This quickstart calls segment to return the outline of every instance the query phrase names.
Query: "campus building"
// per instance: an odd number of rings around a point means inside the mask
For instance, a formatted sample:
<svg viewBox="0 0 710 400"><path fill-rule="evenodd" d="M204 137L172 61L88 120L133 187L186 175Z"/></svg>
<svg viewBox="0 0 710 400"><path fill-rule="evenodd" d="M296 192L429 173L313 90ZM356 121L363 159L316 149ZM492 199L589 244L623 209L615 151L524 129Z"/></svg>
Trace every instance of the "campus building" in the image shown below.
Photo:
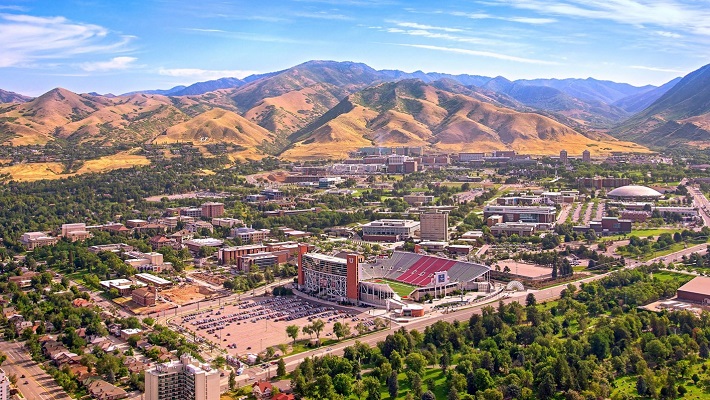
<svg viewBox="0 0 710 400"><path fill-rule="evenodd" d="M91 237L91 233L88 231L85 223L74 223L70 224L63 224L61 227L61 236L67 238L73 242L78 241L82 241Z"/></svg>
<svg viewBox="0 0 710 400"><path fill-rule="evenodd" d="M420 214L420 236L422 241L443 241L445 242L449 240L448 223L448 212L439 212L437 209Z"/></svg>
<svg viewBox="0 0 710 400"><path fill-rule="evenodd" d="M49 245L55 245L59 240L59 238L51 236L44 232L28 232L21 235L20 241L25 248L29 251L33 250L36 248Z"/></svg>
<svg viewBox="0 0 710 400"><path fill-rule="evenodd" d="M612 190L607 193L607 198L625 201L651 201L660 199L663 195L659 192L649 187L636 185L626 185Z"/></svg>
<svg viewBox="0 0 710 400"><path fill-rule="evenodd" d="M704 304L705 305L710 305L710 277L697 276L677 290L677 296L678 300Z"/></svg>
<svg viewBox="0 0 710 400"><path fill-rule="evenodd" d="M209 202L201 204L201 217L206 218L214 218L221 217L224 213L224 204L220 202Z"/></svg>
<svg viewBox="0 0 710 400"><path fill-rule="evenodd" d="M298 284L300 289L315 296L328 298L332 301L358 303L358 285L359 281L358 260L358 254L348 255L346 259L315 253L307 253L307 246L299 244L298 269Z"/></svg>
<svg viewBox="0 0 710 400"><path fill-rule="evenodd" d="M220 378L218 369L213 369L207 364L201 364L195 359L185 353L179 360L157 365L145 371L145 400L188 400L220 400Z"/></svg>
<svg viewBox="0 0 710 400"><path fill-rule="evenodd" d="M496 223L509 222L521 222L536 223L540 225L545 225L550 228L555 223L556 217L556 208L549 206L532 206L528 207L522 206L499 206L486 206L484 209L484 218L487 219L494 217Z"/></svg>
<svg viewBox="0 0 710 400"><path fill-rule="evenodd" d="M363 225L363 239L366 241L378 241L393 242L407 239L413 237L420 228L420 222L412 220L392 219L381 219Z"/></svg>

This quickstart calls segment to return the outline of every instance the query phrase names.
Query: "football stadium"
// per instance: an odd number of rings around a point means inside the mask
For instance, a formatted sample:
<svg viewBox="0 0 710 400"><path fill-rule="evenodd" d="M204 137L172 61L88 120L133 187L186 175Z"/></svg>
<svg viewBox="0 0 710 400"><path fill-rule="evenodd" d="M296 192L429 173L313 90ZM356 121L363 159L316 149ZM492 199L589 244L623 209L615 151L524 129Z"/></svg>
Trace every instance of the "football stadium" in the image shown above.
<svg viewBox="0 0 710 400"><path fill-rule="evenodd" d="M356 254L347 255L345 259L317 253L307 253L307 246L300 246L299 250L298 265L298 288L304 292L319 298L340 303L372 305L378 307L400 307L405 305L404 300L419 301L427 296L436 297L445 295L457 290L489 292L493 289L490 283L490 268L486 265L421 254L398 251L393 252L392 257L380 257L370 263L360 263Z"/></svg>

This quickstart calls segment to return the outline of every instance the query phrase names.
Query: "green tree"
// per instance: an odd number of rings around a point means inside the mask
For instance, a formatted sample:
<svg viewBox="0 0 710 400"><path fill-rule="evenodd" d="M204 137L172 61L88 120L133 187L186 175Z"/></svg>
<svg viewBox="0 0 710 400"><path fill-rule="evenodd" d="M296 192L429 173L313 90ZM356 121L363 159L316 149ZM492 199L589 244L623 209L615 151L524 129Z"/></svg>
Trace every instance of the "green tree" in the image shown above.
<svg viewBox="0 0 710 400"><path fill-rule="evenodd" d="M333 379L333 384L335 392L347 398L353 391L351 379L347 374L341 373L336 375Z"/></svg>
<svg viewBox="0 0 710 400"><path fill-rule="evenodd" d="M286 328L286 332L288 336L288 337L292 338L294 346L299 334L299 326L297 325L288 325Z"/></svg>
<svg viewBox="0 0 710 400"><path fill-rule="evenodd" d="M397 372L393 370L392 372L387 379L388 392L391 399L396 399L398 395L399 391L399 385L398 381Z"/></svg>
<svg viewBox="0 0 710 400"><path fill-rule="evenodd" d="M533 293L529 293L526 297L526 307L531 307L536 305L536 299L534 294Z"/></svg>
<svg viewBox="0 0 710 400"><path fill-rule="evenodd" d="M347 323L335 322L333 326L333 332L336 336L338 340L347 336L350 335L350 327Z"/></svg>
<svg viewBox="0 0 710 400"><path fill-rule="evenodd" d="M427 364L427 360L422 354L418 353L410 353L405 359L405 364L409 370L416 373L421 376Z"/></svg>
<svg viewBox="0 0 710 400"><path fill-rule="evenodd" d="M376 379L372 377L365 377L362 381L365 388L367 388L367 400L381 400L380 386L380 382Z"/></svg>
<svg viewBox="0 0 710 400"><path fill-rule="evenodd" d="M279 377L283 377L287 374L285 361L281 358L278 360L277 367L277 376Z"/></svg>
<svg viewBox="0 0 710 400"><path fill-rule="evenodd" d="M236 374L233 370L231 371L230 371L228 383L229 389L230 391L234 391L236 388Z"/></svg>
<svg viewBox="0 0 710 400"><path fill-rule="evenodd" d="M316 335L317 339L321 338L320 337L320 334L324 328L325 327L325 323L324 321L320 319L315 319L311 324L313 331Z"/></svg>

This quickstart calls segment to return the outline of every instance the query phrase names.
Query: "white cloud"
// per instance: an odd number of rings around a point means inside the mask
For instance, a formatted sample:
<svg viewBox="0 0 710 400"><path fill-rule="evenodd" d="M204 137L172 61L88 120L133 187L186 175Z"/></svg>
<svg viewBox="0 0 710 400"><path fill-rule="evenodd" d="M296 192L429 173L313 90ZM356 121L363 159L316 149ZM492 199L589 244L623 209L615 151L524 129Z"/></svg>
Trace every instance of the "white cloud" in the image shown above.
<svg viewBox="0 0 710 400"><path fill-rule="evenodd" d="M678 30L700 35L710 35L710 9L705 1L684 2L677 0L607 0L603 1L587 0L569 0L565 1L555 0L492 0L487 4L504 5L511 6L515 8L534 11L544 15L556 15L590 19L607 20L622 24L639 26L650 25Z"/></svg>
<svg viewBox="0 0 710 400"><path fill-rule="evenodd" d="M484 57L531 64L550 65L560 65L556 62L520 57L486 51L482 51L458 48L447 47L415 44L397 44L402 46L418 48L439 51Z"/></svg>
<svg viewBox="0 0 710 400"><path fill-rule="evenodd" d="M656 31L653 33L655 33L660 36L676 39L684 37L681 35L673 32L663 31Z"/></svg>
<svg viewBox="0 0 710 400"><path fill-rule="evenodd" d="M448 32L463 32L464 30L462 29L446 27L442 27L427 25L411 22L394 22L397 26L401 27L418 29L427 30L438 30Z"/></svg>
<svg viewBox="0 0 710 400"><path fill-rule="evenodd" d="M102 72L105 71L120 70L124 70L132 67L137 58L131 57L121 56L123 57L115 57L110 60L106 61L94 62L89 62L80 64L80 68L84 70L89 72L98 71Z"/></svg>
<svg viewBox="0 0 710 400"><path fill-rule="evenodd" d="M558 21L553 18L520 17L506 17L496 16L485 13L474 13L456 12L452 12L451 15L469 18L472 19L492 19L513 22L525 24L537 25L548 24L553 23Z"/></svg>
<svg viewBox="0 0 710 400"><path fill-rule="evenodd" d="M161 68L157 71L160 75L183 78L187 78L199 80L212 80L227 77L232 77L241 79L250 75L256 74L260 73L258 71L242 70L211 70L191 68L171 69Z"/></svg>
<svg viewBox="0 0 710 400"><path fill-rule="evenodd" d="M678 69L667 68L655 67L642 66L638 66L634 65L636 66L629 66L629 68L643 70L658 72L663 72L680 73L684 73L687 71L683 71Z"/></svg>
<svg viewBox="0 0 710 400"><path fill-rule="evenodd" d="M326 12L321 11L321 12L304 13L300 13L294 14L298 17L309 18L313 19L334 20L351 20L354 18L341 14L333 14Z"/></svg>
<svg viewBox="0 0 710 400"><path fill-rule="evenodd" d="M72 22L63 17L39 17L26 15L0 14L0 67L10 67L29 63L44 59L54 59L69 58L78 54L101 53L124 50L133 37L125 35L121 36L113 35L105 28L97 25Z"/></svg>

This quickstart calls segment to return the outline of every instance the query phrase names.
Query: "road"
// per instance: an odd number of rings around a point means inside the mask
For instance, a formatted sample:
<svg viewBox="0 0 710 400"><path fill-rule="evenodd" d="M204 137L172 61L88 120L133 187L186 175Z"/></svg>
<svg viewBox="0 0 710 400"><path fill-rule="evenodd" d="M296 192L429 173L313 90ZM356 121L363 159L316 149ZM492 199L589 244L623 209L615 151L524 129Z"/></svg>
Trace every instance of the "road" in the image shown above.
<svg viewBox="0 0 710 400"><path fill-rule="evenodd" d="M23 343L2 341L0 344L0 350L8 356L7 360L3 363L2 368L8 375L17 375L17 387L22 394L26 399L49 400L69 400L71 399L61 387L56 383L52 377L42 370L36 362L32 361L29 354L23 347ZM26 378L20 378L23 374Z"/></svg>
<svg viewBox="0 0 710 400"><path fill-rule="evenodd" d="M688 191L692 196L695 204L698 209L701 216L703 220L704 226L710 226L710 217L709 213L710 207L710 202L705 196L700 189L696 187L688 186Z"/></svg>

